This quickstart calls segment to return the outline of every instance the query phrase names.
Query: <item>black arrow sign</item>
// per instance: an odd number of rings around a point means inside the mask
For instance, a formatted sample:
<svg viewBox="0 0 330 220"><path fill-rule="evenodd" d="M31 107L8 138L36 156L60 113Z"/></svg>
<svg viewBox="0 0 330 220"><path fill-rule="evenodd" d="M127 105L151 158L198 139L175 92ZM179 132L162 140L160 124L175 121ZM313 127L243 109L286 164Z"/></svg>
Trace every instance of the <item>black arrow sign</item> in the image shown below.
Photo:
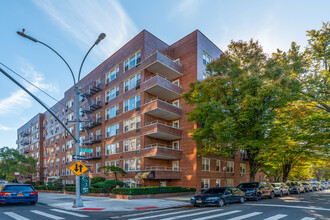
<svg viewBox="0 0 330 220"><path fill-rule="evenodd" d="M78 170L78 165L76 163L75 166L76 164L75 169L76 173Z"/></svg>
<svg viewBox="0 0 330 220"><path fill-rule="evenodd" d="M80 171L81 173L82 171L83 166L81 165L79 165Z"/></svg>

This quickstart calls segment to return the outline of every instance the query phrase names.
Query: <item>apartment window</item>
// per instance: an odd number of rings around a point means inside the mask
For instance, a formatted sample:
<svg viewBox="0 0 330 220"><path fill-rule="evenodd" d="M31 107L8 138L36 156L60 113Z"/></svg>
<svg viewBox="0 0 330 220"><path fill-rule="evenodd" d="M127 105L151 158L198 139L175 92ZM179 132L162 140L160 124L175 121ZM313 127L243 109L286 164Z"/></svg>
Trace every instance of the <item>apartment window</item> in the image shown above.
<svg viewBox="0 0 330 220"><path fill-rule="evenodd" d="M96 140L101 140L101 130L97 130L96 133Z"/></svg>
<svg viewBox="0 0 330 220"><path fill-rule="evenodd" d="M60 165L59 164L59 162L60 158L56 158L56 166Z"/></svg>
<svg viewBox="0 0 330 220"><path fill-rule="evenodd" d="M179 129L179 121L178 120L176 121L173 122L173 127Z"/></svg>
<svg viewBox="0 0 330 220"><path fill-rule="evenodd" d="M74 112L71 112L71 113L67 115L67 120L70 121L74 120Z"/></svg>
<svg viewBox="0 0 330 220"><path fill-rule="evenodd" d="M79 123L79 131L85 130L84 129L84 125L81 123Z"/></svg>
<svg viewBox="0 0 330 220"><path fill-rule="evenodd" d="M65 152L65 145L62 145L62 152Z"/></svg>
<svg viewBox="0 0 330 220"><path fill-rule="evenodd" d="M141 84L141 75L140 73L132 77L124 82L124 92L125 92L132 89Z"/></svg>
<svg viewBox="0 0 330 220"><path fill-rule="evenodd" d="M127 188L132 188L141 187L141 179L124 179L124 183L125 183Z"/></svg>
<svg viewBox="0 0 330 220"><path fill-rule="evenodd" d="M55 153L58 154L59 152L59 147L56 147L56 149Z"/></svg>
<svg viewBox="0 0 330 220"><path fill-rule="evenodd" d="M71 99L70 100L66 102L66 106L67 108L71 108L73 105L74 99L73 98Z"/></svg>
<svg viewBox="0 0 330 220"><path fill-rule="evenodd" d="M140 51L138 52L133 55L128 59L124 61L124 70L126 71L134 67L141 62L141 53Z"/></svg>
<svg viewBox="0 0 330 220"><path fill-rule="evenodd" d="M119 124L114 124L114 125L107 127L106 133L108 138L109 137L114 136L119 134Z"/></svg>
<svg viewBox="0 0 330 220"><path fill-rule="evenodd" d="M227 179L227 187L234 187L234 179Z"/></svg>
<svg viewBox="0 0 330 220"><path fill-rule="evenodd" d="M35 143L37 144L35 145L37 150L39 147L39 143Z"/></svg>
<svg viewBox="0 0 330 220"><path fill-rule="evenodd" d="M100 157L101 155L101 147L96 147L96 157Z"/></svg>
<svg viewBox="0 0 330 220"><path fill-rule="evenodd" d="M140 158L133 158L135 159L130 159L124 160L124 170L127 171L136 171L140 170Z"/></svg>
<svg viewBox="0 0 330 220"><path fill-rule="evenodd" d="M107 144L105 148L105 155L111 155L119 153L119 143L113 143L111 144Z"/></svg>
<svg viewBox="0 0 330 220"><path fill-rule="evenodd" d="M230 173L234 173L234 162L228 161L227 161L227 172Z"/></svg>
<svg viewBox="0 0 330 220"><path fill-rule="evenodd" d="M221 172L221 164L220 160L216 160L216 170L217 172Z"/></svg>
<svg viewBox="0 0 330 220"><path fill-rule="evenodd" d="M134 117L123 121L123 126L124 124L123 128L124 130L122 131L126 132L134 130L140 127L140 123L141 119L140 115L135 117Z"/></svg>
<svg viewBox="0 0 330 220"><path fill-rule="evenodd" d="M211 56L210 57L207 53L203 52L203 63L205 66L209 64L210 63L212 59Z"/></svg>
<svg viewBox="0 0 330 220"><path fill-rule="evenodd" d="M221 183L221 180L220 179L216 179L216 187L220 187Z"/></svg>
<svg viewBox="0 0 330 220"><path fill-rule="evenodd" d="M176 100L172 102L172 106L173 104L174 106L179 108L179 100Z"/></svg>
<svg viewBox="0 0 330 220"><path fill-rule="evenodd" d="M65 157L62 157L62 164L65 164L66 160L65 161Z"/></svg>
<svg viewBox="0 0 330 220"><path fill-rule="evenodd" d="M246 150L240 149L240 158L243 159L247 159L247 154Z"/></svg>
<svg viewBox="0 0 330 220"><path fill-rule="evenodd" d="M117 97L118 95L119 97L119 86L117 86L111 89L106 92L106 102L107 102Z"/></svg>
<svg viewBox="0 0 330 220"><path fill-rule="evenodd" d="M240 163L240 173L241 175L246 174L246 164Z"/></svg>
<svg viewBox="0 0 330 220"><path fill-rule="evenodd" d="M112 166L119 167L119 161L108 161L104 163L106 164L104 165L108 166Z"/></svg>
<svg viewBox="0 0 330 220"><path fill-rule="evenodd" d="M128 100L124 101L124 112L125 112L129 111L138 107L140 107L141 103L140 96L139 94L138 96L136 96Z"/></svg>
<svg viewBox="0 0 330 220"><path fill-rule="evenodd" d="M98 163L96 165L96 173L100 173L102 171L100 169L101 165L102 164Z"/></svg>
<svg viewBox="0 0 330 220"><path fill-rule="evenodd" d="M172 142L172 148L176 150L179 150L180 149L179 145L179 141L176 141Z"/></svg>
<svg viewBox="0 0 330 220"><path fill-rule="evenodd" d="M202 158L202 171L210 171L210 159L208 158Z"/></svg>
<svg viewBox="0 0 330 220"><path fill-rule="evenodd" d="M113 69L108 73L106 75L106 84L107 84L112 81L117 77L118 77L119 73L119 67L117 67Z"/></svg>
<svg viewBox="0 0 330 220"><path fill-rule="evenodd" d="M106 120L110 120L109 119L114 117L118 115L119 115L119 105L115 105L117 106L114 106L110 108L109 107L106 111Z"/></svg>
<svg viewBox="0 0 330 220"><path fill-rule="evenodd" d="M179 161L173 161L172 164L172 170L175 171L179 171Z"/></svg>
<svg viewBox="0 0 330 220"><path fill-rule="evenodd" d="M209 188L210 184L210 180L208 179L201 179L201 189L205 189Z"/></svg>
<svg viewBox="0 0 330 220"><path fill-rule="evenodd" d="M140 150L140 137L138 137L129 139L123 141L123 146L124 152L133 151Z"/></svg>

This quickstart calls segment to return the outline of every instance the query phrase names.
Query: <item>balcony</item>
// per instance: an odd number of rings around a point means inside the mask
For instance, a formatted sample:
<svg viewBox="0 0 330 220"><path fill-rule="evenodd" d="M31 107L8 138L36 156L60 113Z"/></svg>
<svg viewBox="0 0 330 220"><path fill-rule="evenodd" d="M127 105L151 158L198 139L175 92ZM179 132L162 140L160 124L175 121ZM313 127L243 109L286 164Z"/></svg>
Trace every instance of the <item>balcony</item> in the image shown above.
<svg viewBox="0 0 330 220"><path fill-rule="evenodd" d="M26 145L30 144L30 141L26 140L23 140L21 143L22 146L26 146Z"/></svg>
<svg viewBox="0 0 330 220"><path fill-rule="evenodd" d="M26 137L30 135L31 133L28 131L23 131L21 135L22 137Z"/></svg>
<svg viewBox="0 0 330 220"><path fill-rule="evenodd" d="M143 84L144 91L145 91L158 97L161 99L169 101L175 99L180 98L181 94L183 90L181 87L174 84L163 77L159 75L155 75L146 79Z"/></svg>
<svg viewBox="0 0 330 220"><path fill-rule="evenodd" d="M91 114L94 111L100 109L102 106L102 102L100 101L95 101L97 100L93 101L92 100L91 104L85 105L84 109L80 112L87 114Z"/></svg>
<svg viewBox="0 0 330 220"><path fill-rule="evenodd" d="M144 157L152 158L157 159L174 160L183 158L182 157L182 151L180 150L173 149L172 147L168 145L164 145L156 143L156 144L149 145L145 146L143 150L142 151Z"/></svg>
<svg viewBox="0 0 330 220"><path fill-rule="evenodd" d="M91 122L86 124L85 126L84 124L84 129L87 129L88 130L93 128L102 124L101 118L93 118Z"/></svg>
<svg viewBox="0 0 330 220"><path fill-rule="evenodd" d="M145 172L148 171L152 174L155 174L153 175L147 175L145 177L145 179L165 179L163 180L170 179L181 179L182 177L182 170L179 168L168 167L162 166L151 166L149 167L145 167Z"/></svg>
<svg viewBox="0 0 330 220"><path fill-rule="evenodd" d="M101 135L97 135L99 136L96 136L96 138L91 137L88 139L83 141L82 144L89 145L97 143L100 143L101 141Z"/></svg>
<svg viewBox="0 0 330 220"><path fill-rule="evenodd" d="M85 154L86 160L91 160L100 159L101 157L101 156L100 152L95 153L97 154L89 153Z"/></svg>
<svg viewBox="0 0 330 220"><path fill-rule="evenodd" d="M151 55L144 60L142 64L144 69L146 69L151 72L154 73L159 73L169 79L172 80L179 77L183 76L182 72L183 70L182 65L176 62L164 55L157 51Z"/></svg>
<svg viewBox="0 0 330 220"><path fill-rule="evenodd" d="M92 83L84 88L84 91L81 96L84 97L88 98L92 96L102 90L102 85L100 84L96 85L96 83L94 80Z"/></svg>
<svg viewBox="0 0 330 220"><path fill-rule="evenodd" d="M172 125L165 122L158 121L154 121L152 122L146 123L144 127L143 128L144 135L155 138L164 140L171 141L181 139L182 135L182 130L180 129L174 128Z"/></svg>
<svg viewBox="0 0 330 220"><path fill-rule="evenodd" d="M144 110L145 114L146 114L159 118L166 120L174 120L182 117L182 109L175 106L165 101L163 101L159 99L153 99L147 101L144 106Z"/></svg>

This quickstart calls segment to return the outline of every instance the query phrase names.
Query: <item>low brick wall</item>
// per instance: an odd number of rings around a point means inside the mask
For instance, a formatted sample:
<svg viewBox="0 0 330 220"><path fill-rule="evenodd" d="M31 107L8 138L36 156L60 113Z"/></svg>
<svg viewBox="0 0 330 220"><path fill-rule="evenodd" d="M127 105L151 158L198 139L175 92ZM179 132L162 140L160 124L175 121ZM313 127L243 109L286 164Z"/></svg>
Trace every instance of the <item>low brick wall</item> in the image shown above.
<svg viewBox="0 0 330 220"><path fill-rule="evenodd" d="M63 193L63 191L59 191L47 190L36 190L39 192L52 193L64 194Z"/></svg>
<svg viewBox="0 0 330 220"><path fill-rule="evenodd" d="M190 192L182 192L180 193L170 193L156 194L138 195L128 195L112 194L111 193L110 198L123 199L127 200L136 199L153 198L167 197L189 195L195 195L194 193Z"/></svg>
<svg viewBox="0 0 330 220"><path fill-rule="evenodd" d="M64 194L75 195L75 192L64 191L60 191L44 190L37 190L38 192L53 193ZM86 196L101 197L109 197L110 195L110 193L91 193L87 194L81 194L81 196Z"/></svg>

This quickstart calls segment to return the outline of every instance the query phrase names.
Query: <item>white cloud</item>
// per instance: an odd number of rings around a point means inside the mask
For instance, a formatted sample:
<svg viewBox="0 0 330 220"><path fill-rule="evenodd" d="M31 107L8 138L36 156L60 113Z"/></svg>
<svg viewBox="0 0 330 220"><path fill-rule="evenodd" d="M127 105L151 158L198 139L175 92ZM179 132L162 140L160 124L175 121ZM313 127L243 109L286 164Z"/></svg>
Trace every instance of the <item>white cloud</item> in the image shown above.
<svg viewBox="0 0 330 220"><path fill-rule="evenodd" d="M13 129L6 126L0 125L0 130L7 131L13 130Z"/></svg>
<svg viewBox="0 0 330 220"><path fill-rule="evenodd" d="M136 27L117 0L91 1L72 1L64 0L60 1L42 0L34 0L35 4L37 5L54 19L57 25L66 31L76 39L78 43L83 44L84 48L89 48L95 41L100 33L104 32L107 36L103 42L102 40L102 46L95 51L103 60L113 53L138 32Z"/></svg>
<svg viewBox="0 0 330 220"><path fill-rule="evenodd" d="M170 16L175 16L182 15L187 16L194 13L198 8L198 7L201 2L201 0L182 0L173 8L170 14Z"/></svg>
<svg viewBox="0 0 330 220"><path fill-rule="evenodd" d="M18 115L22 113L26 109L30 108L32 105L32 98L25 91L21 90L17 90L8 97L4 99L0 100L0 115L6 115L11 114ZM58 88L57 88L51 84L44 83L45 80L44 75L36 71L32 65L26 62L25 63L24 67L21 68L21 72L24 73L24 77L38 87L48 92L58 92ZM25 82L21 83L31 92L35 94L40 94L39 90L33 86ZM1 126L0 129L1 131Z"/></svg>

